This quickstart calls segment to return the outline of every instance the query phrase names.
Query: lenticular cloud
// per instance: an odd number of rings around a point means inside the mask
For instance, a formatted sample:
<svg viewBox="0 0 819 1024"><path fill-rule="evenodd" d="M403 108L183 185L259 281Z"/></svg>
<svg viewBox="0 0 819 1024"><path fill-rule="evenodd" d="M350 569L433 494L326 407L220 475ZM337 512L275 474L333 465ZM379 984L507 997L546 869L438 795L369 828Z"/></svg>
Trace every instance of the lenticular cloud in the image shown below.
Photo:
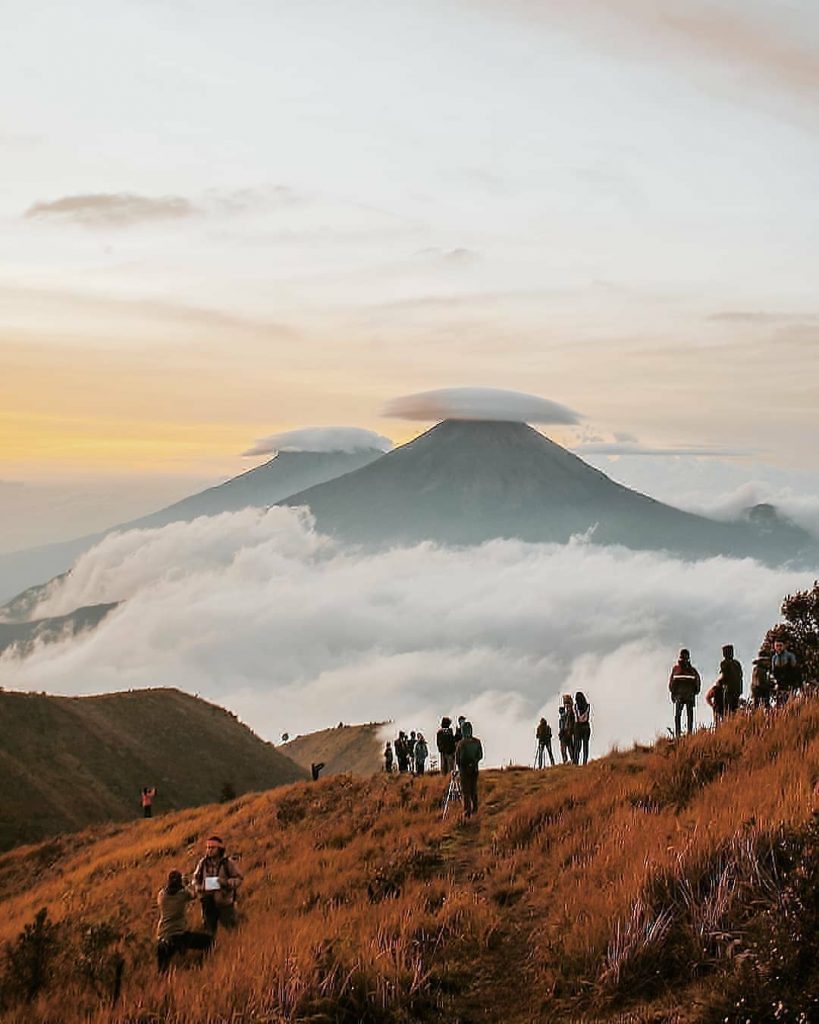
<svg viewBox="0 0 819 1024"><path fill-rule="evenodd" d="M318 534L306 510L255 509L111 536L80 558L70 577L54 586L35 614L54 614L80 605L120 599L123 603L91 634L39 649L24 660L0 657L0 685L72 694L151 686L174 686L226 705L267 739L346 722L392 719L398 726L433 732L442 714L467 714L484 741L489 764L530 760L535 746L534 726L541 713L555 726L559 694L584 690L593 704L593 753L663 733L670 719L667 674L679 646L689 646L706 685L717 670L722 643L733 642L747 669L765 630L775 619L782 594L805 585L804 576L763 567L753 561L718 558L690 564L660 554L599 547L580 541L562 546L496 541L472 548L448 549L428 544L367 554L353 552Z"/></svg>
<svg viewBox="0 0 819 1024"><path fill-rule="evenodd" d="M342 452L347 453L373 450L388 452L393 446L393 442L388 438L375 432L361 428L332 426L303 428L276 434L257 440L252 448L244 452L243 456L256 456L280 452L293 453L297 452L314 453Z"/></svg>
<svg viewBox="0 0 819 1024"><path fill-rule="evenodd" d="M473 387L459 387L442 389L413 394L393 399L384 406L383 415L389 417L429 422L447 419L464 420L479 420L549 424L578 424L581 418L579 414L565 406L553 401L524 393L493 388Z"/></svg>

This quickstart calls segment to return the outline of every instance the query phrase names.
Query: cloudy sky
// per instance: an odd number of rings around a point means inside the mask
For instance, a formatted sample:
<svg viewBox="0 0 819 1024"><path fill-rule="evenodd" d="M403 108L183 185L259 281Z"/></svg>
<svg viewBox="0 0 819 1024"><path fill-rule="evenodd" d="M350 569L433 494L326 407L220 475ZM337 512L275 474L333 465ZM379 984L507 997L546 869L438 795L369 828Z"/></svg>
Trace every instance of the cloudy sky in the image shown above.
<svg viewBox="0 0 819 1024"><path fill-rule="evenodd" d="M422 429L417 422L381 419L380 409L394 395L463 384L487 384L538 393L586 415L582 431L552 434L573 443L687 451L685 468L711 485L761 479L819 494L815 433L819 370L816 277L819 255L819 7L810 0L398 0L394 3L252 0L81 0L73 4L6 0L0 85L10 101L0 112L0 351L0 503L18 519L29 494L53 493L77 512L80 490L88 508L65 532L104 514L89 493L108 495L105 515L115 521L247 468L240 455L257 438L304 426L347 423L406 440ZM621 456L612 471L672 492L679 465L649 454ZM695 454L702 446L731 451L721 468Z"/></svg>

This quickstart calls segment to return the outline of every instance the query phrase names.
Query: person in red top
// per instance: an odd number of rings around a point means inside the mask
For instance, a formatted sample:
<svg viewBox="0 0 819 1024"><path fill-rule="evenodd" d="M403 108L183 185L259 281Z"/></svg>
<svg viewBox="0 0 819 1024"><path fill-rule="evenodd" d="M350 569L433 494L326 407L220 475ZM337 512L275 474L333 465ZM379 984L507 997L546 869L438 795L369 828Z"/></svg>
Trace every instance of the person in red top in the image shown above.
<svg viewBox="0 0 819 1024"><path fill-rule="evenodd" d="M143 811L143 817L148 818L152 817L152 804L157 792L156 787L143 787L141 793L141 804Z"/></svg>
<svg viewBox="0 0 819 1024"><path fill-rule="evenodd" d="M686 649L681 649L677 663L672 668L668 684L672 702L675 704L675 735L678 739L681 734L681 719L684 707L687 714L687 731L690 735L693 730L693 717L695 698L701 688L701 680L698 672L690 662L690 652Z"/></svg>

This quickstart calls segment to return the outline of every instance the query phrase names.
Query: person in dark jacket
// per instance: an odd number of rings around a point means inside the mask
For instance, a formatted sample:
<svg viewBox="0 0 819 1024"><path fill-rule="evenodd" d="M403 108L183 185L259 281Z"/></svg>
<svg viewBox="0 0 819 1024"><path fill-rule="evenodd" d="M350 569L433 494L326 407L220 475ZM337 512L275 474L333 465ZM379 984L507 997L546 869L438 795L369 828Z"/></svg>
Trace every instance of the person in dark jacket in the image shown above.
<svg viewBox="0 0 819 1024"><path fill-rule="evenodd" d="M169 871L166 885L158 893L157 900L160 916L157 931L157 967L160 974L166 973L175 955L189 949L209 950L213 942L213 934L189 931L186 925L186 912L188 903L195 899L194 893L184 883L182 875L178 870Z"/></svg>
<svg viewBox="0 0 819 1024"><path fill-rule="evenodd" d="M693 730L693 719L695 699L701 688L701 680L698 672L690 662L690 652L686 649L681 649L677 663L672 668L668 684L671 699L675 706L675 735L678 739L681 734L681 720L683 708L687 714L687 731L690 735Z"/></svg>
<svg viewBox="0 0 819 1024"><path fill-rule="evenodd" d="M720 664L720 675L724 688L724 714L735 713L739 707L739 703L743 688L743 671L740 662L734 658L734 645L724 645L722 649L723 658Z"/></svg>
<svg viewBox="0 0 819 1024"><path fill-rule="evenodd" d="M385 744L384 759L385 772L389 774L393 772L394 757L393 756L393 749L389 741Z"/></svg>
<svg viewBox="0 0 819 1024"><path fill-rule="evenodd" d="M544 768L544 752L548 752L549 759L552 766L554 766L555 761L552 749L552 732L551 728L544 717L541 718L536 729L537 748L536 765L538 769Z"/></svg>
<svg viewBox="0 0 819 1024"><path fill-rule="evenodd" d="M771 700L771 688L770 659L761 656L753 661L751 684L751 695L755 709L761 707L770 708Z"/></svg>
<svg viewBox="0 0 819 1024"><path fill-rule="evenodd" d="M591 731L590 724L590 705L583 692L577 692L575 696L574 709L575 718L574 735L574 764L579 763L582 753L582 761L583 765L587 764L589 752L589 744Z"/></svg>
<svg viewBox="0 0 819 1024"><path fill-rule="evenodd" d="M456 746L455 759L460 776L463 801L463 813L466 820L478 811L478 785L479 763L483 758L483 750L481 742L478 738L473 736L472 724L465 720L460 725L462 738Z"/></svg>
<svg viewBox="0 0 819 1024"><path fill-rule="evenodd" d="M574 763L575 719L573 702L570 694L564 694L558 714L558 735L562 760L564 764L570 761Z"/></svg>
<svg viewBox="0 0 819 1024"><path fill-rule="evenodd" d="M448 716L441 719L441 725L436 735L436 744L439 754L441 774L451 774L455 765L455 756L456 740L452 730L452 722Z"/></svg>
<svg viewBox="0 0 819 1024"><path fill-rule="evenodd" d="M410 754L407 736L402 729L395 740L394 747L395 755L397 760L399 773L405 773L408 771Z"/></svg>
<svg viewBox="0 0 819 1024"><path fill-rule="evenodd" d="M203 921L209 933L214 936L220 924L228 928L234 927L236 923L235 903L238 889L242 882L243 876L234 859L228 856L221 838L215 835L207 838L205 855L196 866L193 877L196 892L200 900Z"/></svg>
<svg viewBox="0 0 819 1024"><path fill-rule="evenodd" d="M777 703L782 704L787 700L791 692L799 688L799 676L796 655L787 648L787 644L782 638L777 638L773 644L774 652L771 658L771 668L770 673L773 678Z"/></svg>
<svg viewBox="0 0 819 1024"><path fill-rule="evenodd" d="M427 742L420 730L417 734L413 753L414 761L414 770L416 775L421 775L425 774L426 766L426 762L429 754Z"/></svg>

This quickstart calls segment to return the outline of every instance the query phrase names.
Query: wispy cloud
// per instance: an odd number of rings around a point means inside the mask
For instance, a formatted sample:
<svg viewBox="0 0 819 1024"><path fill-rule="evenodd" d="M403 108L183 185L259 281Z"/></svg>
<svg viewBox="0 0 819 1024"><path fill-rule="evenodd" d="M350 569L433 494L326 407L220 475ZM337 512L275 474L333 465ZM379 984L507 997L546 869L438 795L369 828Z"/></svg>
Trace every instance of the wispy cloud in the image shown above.
<svg viewBox="0 0 819 1024"><path fill-rule="evenodd" d="M759 311L728 311L722 311L709 315L708 320L714 322L734 323L763 326L771 325L776 326L786 326L796 324L813 324L819 322L819 314L806 314Z"/></svg>
<svg viewBox="0 0 819 1024"><path fill-rule="evenodd" d="M590 443L577 446L572 449L578 456L592 455L672 457L714 457L719 458L748 456L754 454L749 449L699 445L676 447L648 446L633 442L616 441L612 442Z"/></svg>
<svg viewBox="0 0 819 1024"><path fill-rule="evenodd" d="M25 218L75 223L90 227L128 227L140 223L184 219L195 215L200 211L189 200L178 196L150 197L131 193L90 193L63 197L49 201L38 201L28 208L24 214Z"/></svg>

